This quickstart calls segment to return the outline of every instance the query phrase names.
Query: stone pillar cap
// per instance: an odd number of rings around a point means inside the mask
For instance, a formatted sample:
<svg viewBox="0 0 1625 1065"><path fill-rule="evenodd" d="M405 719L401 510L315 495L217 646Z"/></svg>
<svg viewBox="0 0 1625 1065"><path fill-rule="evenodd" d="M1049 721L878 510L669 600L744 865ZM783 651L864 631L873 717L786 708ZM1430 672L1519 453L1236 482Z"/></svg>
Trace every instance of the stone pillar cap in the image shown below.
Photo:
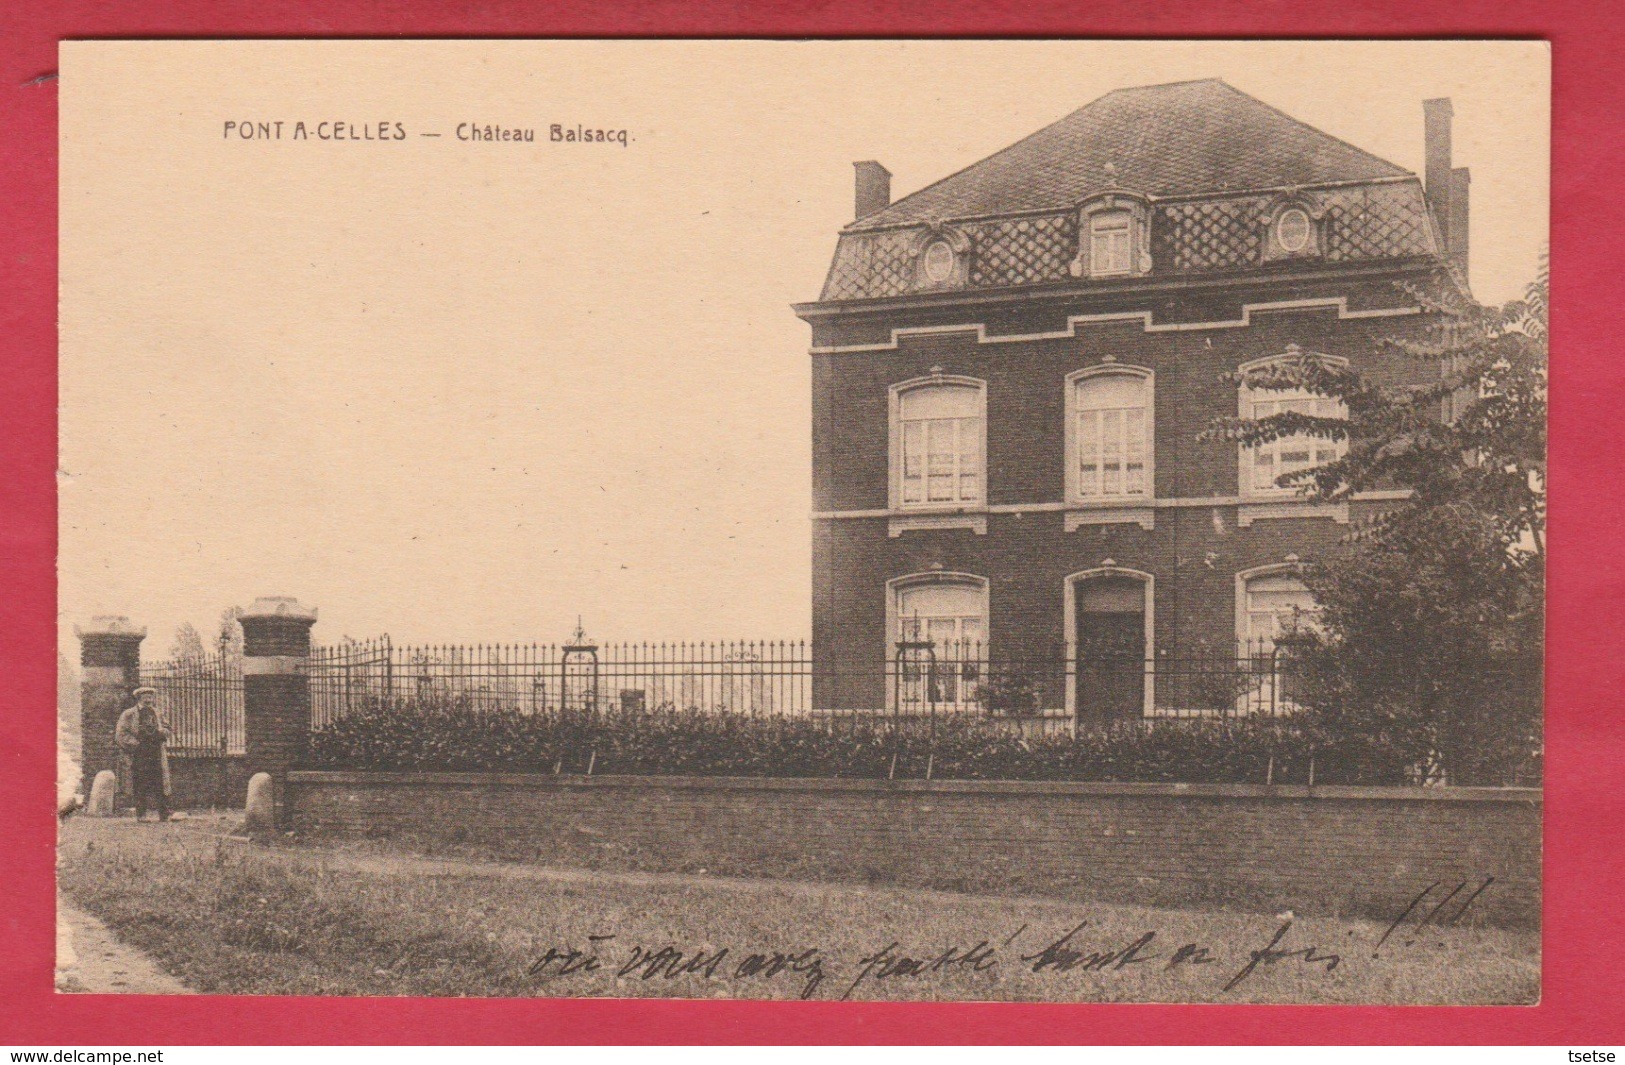
<svg viewBox="0 0 1625 1065"><path fill-rule="evenodd" d="M145 627L138 628L131 623L128 617L119 615L99 615L92 618L86 628L75 625L74 630L77 637L113 635L143 638L148 634Z"/></svg>
<svg viewBox="0 0 1625 1065"><path fill-rule="evenodd" d="M270 596L256 598L239 619L276 617L313 622L317 620L317 609L301 606L295 597Z"/></svg>

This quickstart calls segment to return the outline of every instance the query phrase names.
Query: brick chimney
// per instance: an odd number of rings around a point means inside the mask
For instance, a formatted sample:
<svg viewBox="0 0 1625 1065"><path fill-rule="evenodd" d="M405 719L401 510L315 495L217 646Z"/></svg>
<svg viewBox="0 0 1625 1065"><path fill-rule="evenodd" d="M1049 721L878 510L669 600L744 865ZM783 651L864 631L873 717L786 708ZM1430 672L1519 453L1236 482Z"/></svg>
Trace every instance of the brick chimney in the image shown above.
<svg viewBox="0 0 1625 1065"><path fill-rule="evenodd" d="M1471 179L1469 168L1454 168L1452 172L1450 207L1451 232L1448 252L1450 260L1459 272L1465 283L1469 277L1469 196Z"/></svg>
<svg viewBox="0 0 1625 1065"><path fill-rule="evenodd" d="M1435 220L1443 245L1442 251L1449 257L1452 248L1451 235L1451 210L1454 198L1454 181L1452 171L1452 123L1453 109L1449 97L1424 100L1425 170L1424 176L1426 202Z"/></svg>
<svg viewBox="0 0 1625 1065"><path fill-rule="evenodd" d="M870 160L855 162L855 220L860 220L888 207L890 203L890 187L891 173L878 162Z"/></svg>

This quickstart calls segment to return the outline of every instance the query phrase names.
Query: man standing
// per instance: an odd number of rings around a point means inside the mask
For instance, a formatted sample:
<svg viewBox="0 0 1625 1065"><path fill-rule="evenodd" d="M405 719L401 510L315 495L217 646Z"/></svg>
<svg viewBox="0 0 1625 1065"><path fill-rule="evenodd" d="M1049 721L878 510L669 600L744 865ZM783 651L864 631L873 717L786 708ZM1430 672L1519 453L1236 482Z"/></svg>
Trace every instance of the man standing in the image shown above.
<svg viewBox="0 0 1625 1065"><path fill-rule="evenodd" d="M149 805L156 807L159 821L169 820L170 774L165 746L172 738L172 734L158 714L156 708L156 688L140 687L134 693L138 704L125 710L120 716L115 729L115 743L128 759L131 768L136 820L142 820Z"/></svg>

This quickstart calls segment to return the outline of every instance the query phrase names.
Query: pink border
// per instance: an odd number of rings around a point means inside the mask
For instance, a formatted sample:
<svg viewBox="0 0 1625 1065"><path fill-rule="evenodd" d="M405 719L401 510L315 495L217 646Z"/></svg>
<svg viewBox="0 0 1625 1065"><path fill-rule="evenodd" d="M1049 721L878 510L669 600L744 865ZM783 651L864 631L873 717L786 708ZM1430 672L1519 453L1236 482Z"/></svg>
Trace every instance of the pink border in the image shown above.
<svg viewBox="0 0 1625 1065"><path fill-rule="evenodd" d="M1625 25L1611 5L1578 0L1373 0L1311 7L1274 0L1213 0L1192 10L1155 2L1081 8L1061 0L1010 5L989 0L945 0L926 6L834 0L822 5L676 0L602 7L580 0L538 6L523 1L335 0L23 0L8 11L0 75L0 227L8 280L0 304L0 406L6 425L0 481L0 553L7 574L0 602L0 661L9 694L0 721L0 838L4 958L0 965L0 1042L41 1044L694 1042L1541 1043L1617 1042L1625 1024L1617 951L1625 949L1619 886L1625 883L1625 717L1616 694L1625 689L1619 610L1625 573L1613 539L1621 528L1619 427L1625 404L1625 359L1616 306L1625 73ZM54 518L56 226L56 85L56 41L68 37L404 36L482 36L1518 36L1550 39L1554 48L1554 369L1547 858L1544 998L1537 1008L1224 1007L501 1000L171 999L56 996L52 993L54 824L46 797L54 794Z"/></svg>

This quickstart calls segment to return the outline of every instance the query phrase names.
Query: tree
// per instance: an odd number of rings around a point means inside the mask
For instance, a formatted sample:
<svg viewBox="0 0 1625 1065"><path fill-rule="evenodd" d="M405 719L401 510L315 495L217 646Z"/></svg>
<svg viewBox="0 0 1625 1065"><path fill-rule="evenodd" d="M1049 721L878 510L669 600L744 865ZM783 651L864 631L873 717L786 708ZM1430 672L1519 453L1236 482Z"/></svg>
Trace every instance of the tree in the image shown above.
<svg viewBox="0 0 1625 1065"><path fill-rule="evenodd" d="M183 622L176 630L170 654L172 660L197 663L202 661L206 653L201 636L189 622Z"/></svg>
<svg viewBox="0 0 1625 1065"><path fill-rule="evenodd" d="M233 606L225 609L221 614L218 641L223 655L228 662L234 661L240 662L243 656L243 634L240 619L243 613L242 608Z"/></svg>
<svg viewBox="0 0 1625 1065"><path fill-rule="evenodd" d="M1404 490L1408 497L1362 521L1349 536L1347 552L1304 567L1303 578L1321 607L1315 622L1283 645L1303 679L1300 701L1310 709L1305 726L1344 736L1357 729L1411 751L1424 779L1504 784L1535 773L1540 754L1544 594L1548 273L1544 259L1524 298L1497 309L1416 291L1432 320L1422 339L1388 338L1383 344L1440 370L1438 380L1418 387L1383 387L1320 355L1307 352L1242 377L1253 388L1295 388L1343 401L1347 419L1294 414L1216 421L1203 436L1254 446L1297 435L1347 442L1342 459L1283 476L1278 483L1319 502L1345 502L1370 489Z"/></svg>

